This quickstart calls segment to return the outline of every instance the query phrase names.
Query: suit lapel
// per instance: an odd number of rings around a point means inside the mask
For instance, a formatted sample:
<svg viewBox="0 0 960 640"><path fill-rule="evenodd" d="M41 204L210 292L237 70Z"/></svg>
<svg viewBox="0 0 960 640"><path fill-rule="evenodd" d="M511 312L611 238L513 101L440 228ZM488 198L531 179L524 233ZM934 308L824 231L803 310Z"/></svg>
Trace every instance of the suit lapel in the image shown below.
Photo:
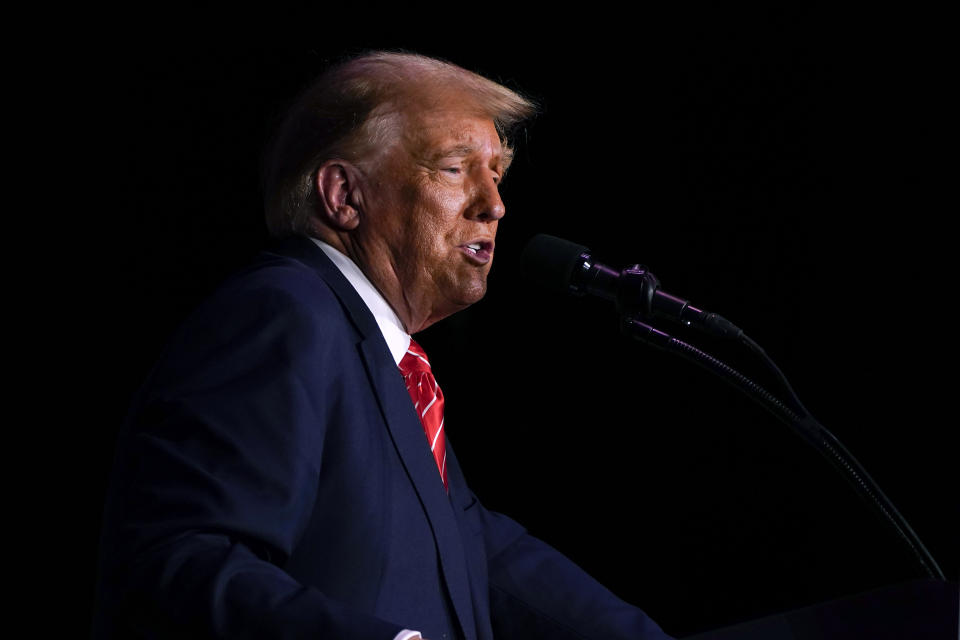
<svg viewBox="0 0 960 640"><path fill-rule="evenodd" d="M457 522L424 435L423 429L399 372L373 316L353 287L319 247L307 238L296 237L283 240L272 248L272 252L294 258L312 268L324 279L344 306L354 324L364 337L358 346L391 438L427 516L436 543L447 588L465 638L474 640L476 634L464 551Z"/></svg>
<svg viewBox="0 0 960 640"><path fill-rule="evenodd" d="M369 337L360 346L386 422L395 446L418 495L431 526L439 552L442 568L451 599L465 637L469 640L474 640L476 627L473 615L465 557L457 522L424 434L423 429L398 370L387 350Z"/></svg>

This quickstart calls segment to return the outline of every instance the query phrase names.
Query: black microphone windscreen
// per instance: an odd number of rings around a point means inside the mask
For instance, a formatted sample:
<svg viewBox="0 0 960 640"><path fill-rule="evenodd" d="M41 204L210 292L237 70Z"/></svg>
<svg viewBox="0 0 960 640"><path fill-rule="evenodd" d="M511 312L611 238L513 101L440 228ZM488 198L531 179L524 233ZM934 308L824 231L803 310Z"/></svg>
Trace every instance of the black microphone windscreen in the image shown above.
<svg viewBox="0 0 960 640"><path fill-rule="evenodd" d="M589 252L588 248L566 240L545 234L538 234L528 242L521 255L521 262L524 275L536 284L564 293L569 292L570 281L576 268L581 263L581 255Z"/></svg>

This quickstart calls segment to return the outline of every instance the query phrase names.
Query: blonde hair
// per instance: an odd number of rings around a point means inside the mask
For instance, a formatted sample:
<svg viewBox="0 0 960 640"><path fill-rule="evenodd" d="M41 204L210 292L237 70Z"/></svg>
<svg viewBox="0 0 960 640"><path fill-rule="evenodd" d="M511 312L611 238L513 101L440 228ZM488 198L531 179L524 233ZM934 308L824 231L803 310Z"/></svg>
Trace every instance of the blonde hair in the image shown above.
<svg viewBox="0 0 960 640"><path fill-rule="evenodd" d="M288 112L265 153L263 180L266 222L272 236L309 235L313 226L312 211L316 205L315 172L328 159L342 159L362 165L371 162L397 138L402 114L405 110L445 104L454 99L469 105L480 115L492 119L504 145L511 130L535 112L535 105L517 93L495 82L445 61L416 54L378 51L362 55L330 68L304 91Z"/></svg>

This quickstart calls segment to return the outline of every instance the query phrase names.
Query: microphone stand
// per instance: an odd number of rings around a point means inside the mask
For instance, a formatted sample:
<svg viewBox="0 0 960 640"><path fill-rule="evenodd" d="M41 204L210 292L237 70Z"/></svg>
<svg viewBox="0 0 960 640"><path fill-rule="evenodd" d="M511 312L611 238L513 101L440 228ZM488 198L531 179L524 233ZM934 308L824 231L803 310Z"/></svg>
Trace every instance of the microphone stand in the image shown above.
<svg viewBox="0 0 960 640"><path fill-rule="evenodd" d="M793 407L788 406L774 395L739 372L716 358L641 321L637 315L621 308L621 330L629 336L653 346L677 355L706 369L731 385L765 408L823 455L855 489L859 497L867 502L896 532L900 540L907 545L925 574L935 579L946 581L944 573L909 524L862 466L834 435L815 419L802 405L782 373L757 344L741 333L738 337L764 360L765 364L775 372L791 396Z"/></svg>

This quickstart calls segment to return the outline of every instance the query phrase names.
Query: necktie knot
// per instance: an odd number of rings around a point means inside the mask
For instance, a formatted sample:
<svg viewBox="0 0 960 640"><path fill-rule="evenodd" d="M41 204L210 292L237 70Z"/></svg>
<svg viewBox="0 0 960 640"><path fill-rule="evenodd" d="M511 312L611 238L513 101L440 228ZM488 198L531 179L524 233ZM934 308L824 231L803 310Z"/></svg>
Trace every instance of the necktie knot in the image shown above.
<svg viewBox="0 0 960 640"><path fill-rule="evenodd" d="M412 373L424 373L422 372L432 373L429 361L425 352L420 345L411 339L410 344L399 365L401 372L405 377Z"/></svg>

